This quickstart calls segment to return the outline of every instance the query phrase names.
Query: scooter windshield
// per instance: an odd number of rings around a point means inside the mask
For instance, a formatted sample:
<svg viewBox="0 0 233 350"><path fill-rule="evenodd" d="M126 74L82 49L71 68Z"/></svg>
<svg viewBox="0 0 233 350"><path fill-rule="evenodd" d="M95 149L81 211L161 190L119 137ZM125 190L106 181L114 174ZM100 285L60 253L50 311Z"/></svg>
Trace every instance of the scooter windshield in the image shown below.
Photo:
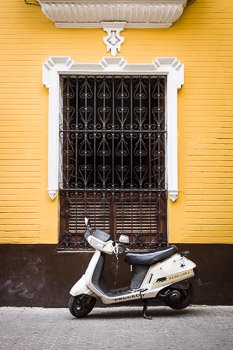
<svg viewBox="0 0 233 350"><path fill-rule="evenodd" d="M103 231L96 229L98 230L93 231L93 235L92 233L93 236L101 241L105 242L109 240L110 239L110 235L107 233Z"/></svg>

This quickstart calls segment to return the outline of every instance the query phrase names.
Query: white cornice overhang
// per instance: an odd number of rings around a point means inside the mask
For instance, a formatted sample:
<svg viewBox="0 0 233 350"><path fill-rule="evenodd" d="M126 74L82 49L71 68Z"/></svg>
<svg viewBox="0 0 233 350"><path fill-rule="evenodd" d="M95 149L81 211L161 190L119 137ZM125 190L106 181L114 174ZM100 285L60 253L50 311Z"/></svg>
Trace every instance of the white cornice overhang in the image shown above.
<svg viewBox="0 0 233 350"><path fill-rule="evenodd" d="M38 0L44 13L49 19L55 23L57 27L64 28L94 28L103 27L103 22L125 22L125 28L169 28L174 22L180 18L186 5L188 0L113 0L115 1L100 0Z"/></svg>

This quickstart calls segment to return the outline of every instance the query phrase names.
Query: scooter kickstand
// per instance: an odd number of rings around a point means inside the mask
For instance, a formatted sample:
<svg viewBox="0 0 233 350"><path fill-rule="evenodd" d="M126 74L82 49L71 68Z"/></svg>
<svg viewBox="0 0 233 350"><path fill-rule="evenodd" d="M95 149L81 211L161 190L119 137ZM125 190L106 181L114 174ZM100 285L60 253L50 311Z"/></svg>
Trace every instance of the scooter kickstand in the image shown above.
<svg viewBox="0 0 233 350"><path fill-rule="evenodd" d="M147 319L152 320L152 317L147 315L146 313L147 311L148 303L147 299L144 299L143 302L144 306L143 304L143 313L142 314L143 318Z"/></svg>

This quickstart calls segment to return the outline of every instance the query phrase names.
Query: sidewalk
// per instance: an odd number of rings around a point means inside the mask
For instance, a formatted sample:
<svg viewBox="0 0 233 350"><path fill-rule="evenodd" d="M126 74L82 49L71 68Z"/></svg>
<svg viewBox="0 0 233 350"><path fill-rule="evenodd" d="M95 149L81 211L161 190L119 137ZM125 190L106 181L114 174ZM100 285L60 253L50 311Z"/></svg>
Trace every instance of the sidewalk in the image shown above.
<svg viewBox="0 0 233 350"><path fill-rule="evenodd" d="M0 350L51 350L83 350L122 349L151 350L155 349L168 350L210 349L233 350L233 306L194 306L182 311L177 311L164 307L150 307L148 313L153 316L153 320L146 320L141 317L142 308L134 307L117 307L95 308L90 315L83 319L74 319L67 309L20 308L6 307L0 308Z"/></svg>

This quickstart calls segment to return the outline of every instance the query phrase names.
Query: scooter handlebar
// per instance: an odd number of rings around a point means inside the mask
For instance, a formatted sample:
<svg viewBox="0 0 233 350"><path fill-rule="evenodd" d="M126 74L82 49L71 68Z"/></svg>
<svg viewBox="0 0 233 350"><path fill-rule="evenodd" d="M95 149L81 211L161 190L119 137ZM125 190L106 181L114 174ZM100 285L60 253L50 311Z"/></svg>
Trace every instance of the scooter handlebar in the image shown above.
<svg viewBox="0 0 233 350"><path fill-rule="evenodd" d="M127 249L124 244L120 243L116 241L113 241L113 253L117 254L121 254L120 255L124 253L126 250Z"/></svg>

